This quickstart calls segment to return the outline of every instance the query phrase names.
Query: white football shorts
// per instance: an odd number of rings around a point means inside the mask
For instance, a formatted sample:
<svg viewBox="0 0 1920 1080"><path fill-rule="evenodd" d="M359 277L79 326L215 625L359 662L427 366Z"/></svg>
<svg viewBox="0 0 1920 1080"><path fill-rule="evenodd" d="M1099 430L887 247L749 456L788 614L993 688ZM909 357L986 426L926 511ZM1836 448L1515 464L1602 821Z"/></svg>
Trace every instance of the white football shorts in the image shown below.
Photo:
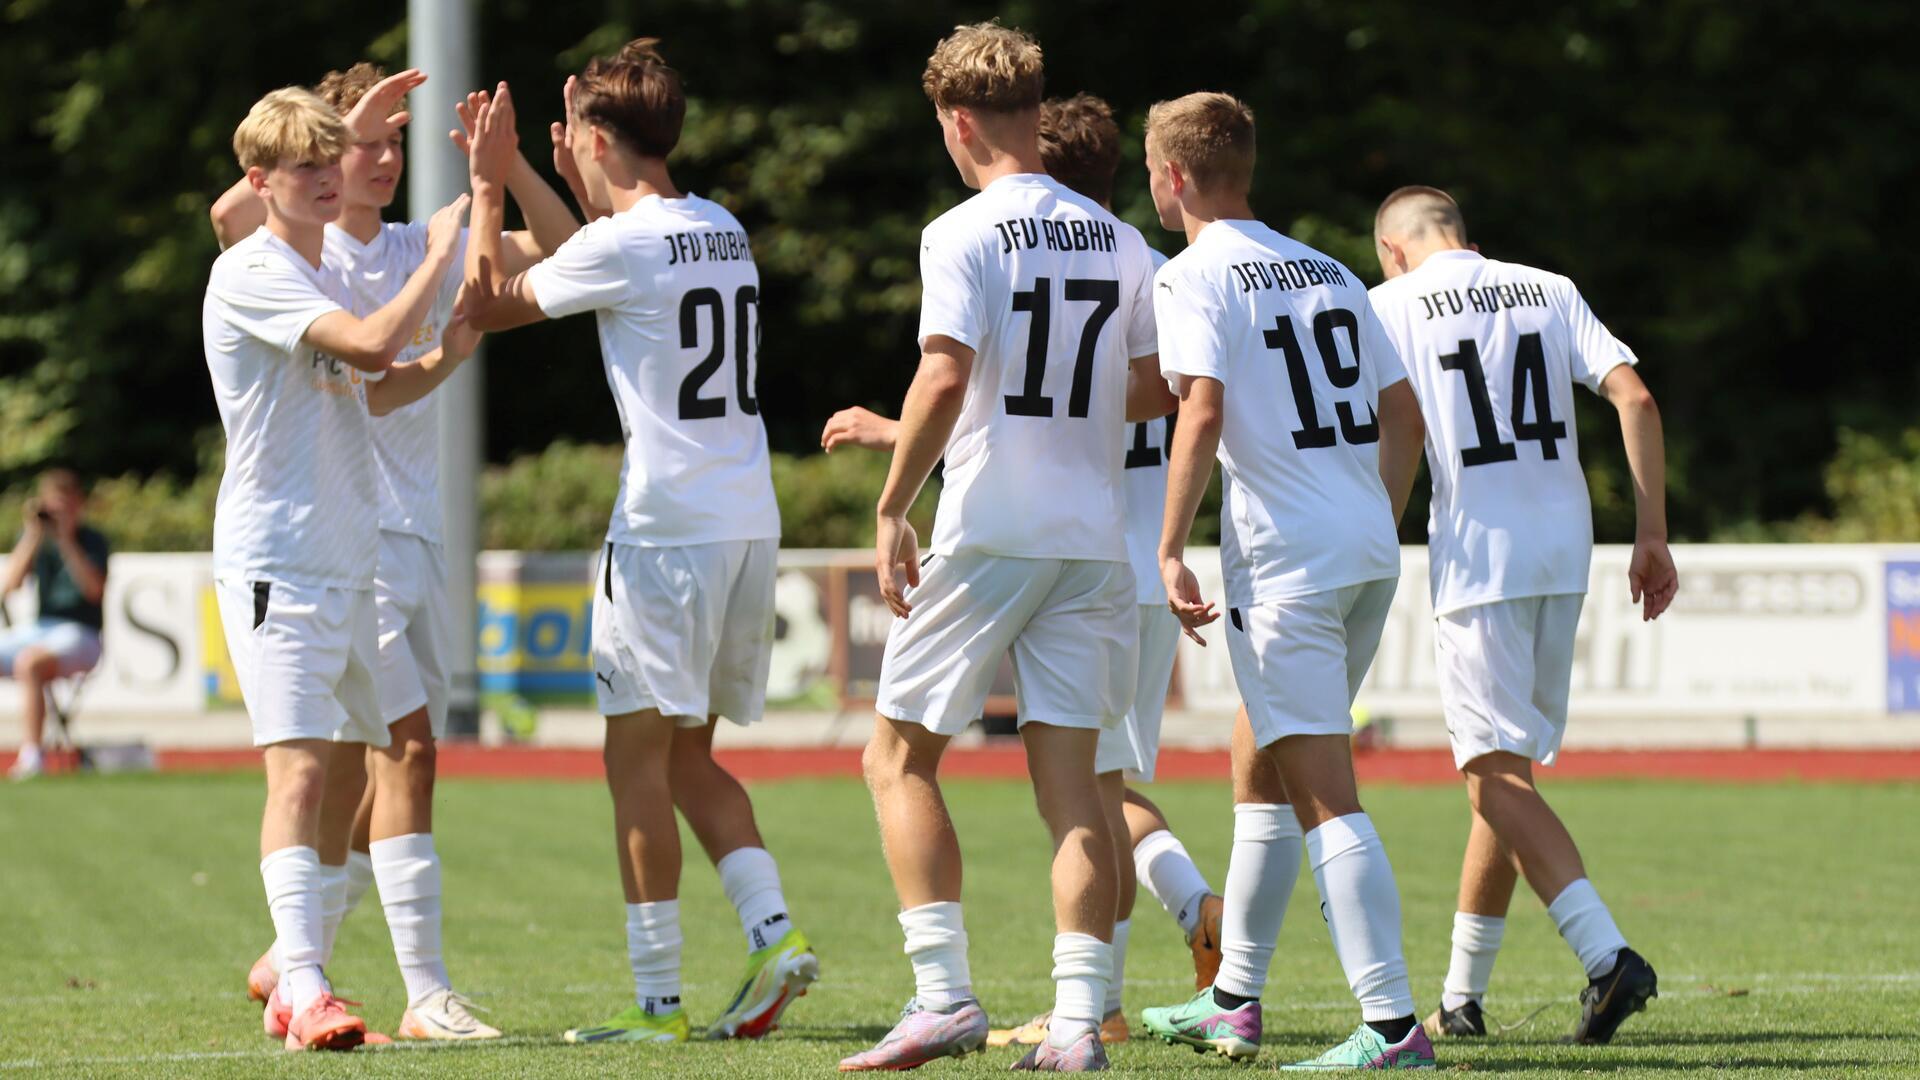
<svg viewBox="0 0 1920 1080"><path fill-rule="evenodd" d="M1435 641L1440 694L1457 768L1489 753L1504 751L1550 766L1554 763L1565 729L1576 634L1585 595L1561 594L1498 601L1466 608L1437 618Z"/></svg>
<svg viewBox="0 0 1920 1080"><path fill-rule="evenodd" d="M603 548L592 609L591 649L600 713L609 717L651 709L673 718L683 727L702 727L713 714L745 726L762 718L773 643L778 539L756 539L661 547L609 543Z"/></svg>
<svg viewBox="0 0 1920 1080"><path fill-rule="evenodd" d="M215 591L224 636L253 729L254 745L263 746L299 739L327 739L385 747L390 735L378 707L375 683L378 620L372 591L300 585L235 578L216 578Z"/></svg>
<svg viewBox="0 0 1920 1080"><path fill-rule="evenodd" d="M413 534L381 531L374 597L378 618L378 657L376 684L383 720L390 725L425 706L434 739L444 738L448 700L448 645L452 635L443 547Z"/></svg>
<svg viewBox="0 0 1920 1080"><path fill-rule="evenodd" d="M894 621L885 648L875 708L883 717L920 724L938 735L956 735L982 714L1001 655L1011 654L1020 722L1090 729L1120 725L1130 706L1137 676L1138 614L1133 573L1126 562L1008 557L963 551L950 556L928 556L921 569L921 583L906 593L913 610L909 619Z"/></svg>
<svg viewBox="0 0 1920 1080"><path fill-rule="evenodd" d="M1351 704L1375 656L1397 585L1397 578L1387 578L1278 602L1229 610L1226 638L1235 681L1249 716L1256 744L1263 748L1282 738L1297 735L1344 735L1352 732Z"/></svg>
<svg viewBox="0 0 1920 1080"><path fill-rule="evenodd" d="M1129 782L1150 783L1154 778L1160 740L1160 731L1180 634L1179 621L1164 603L1139 605L1138 670L1132 707L1120 724L1102 730L1096 754L1096 776L1123 769Z"/></svg>

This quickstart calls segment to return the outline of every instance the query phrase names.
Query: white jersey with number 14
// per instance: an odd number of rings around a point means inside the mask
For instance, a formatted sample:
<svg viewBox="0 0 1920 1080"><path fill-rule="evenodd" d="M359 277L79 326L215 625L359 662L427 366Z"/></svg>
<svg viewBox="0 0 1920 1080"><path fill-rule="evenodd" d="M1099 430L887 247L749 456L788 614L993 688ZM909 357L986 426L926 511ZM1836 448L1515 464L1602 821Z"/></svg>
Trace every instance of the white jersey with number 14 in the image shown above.
<svg viewBox="0 0 1920 1080"><path fill-rule="evenodd" d="M1436 615L1501 600L1586 592L1592 541L1590 497L1579 461L1573 395L1575 382L1595 391L1616 365L1636 363L1635 355L1599 322L1568 278L1530 267L1491 260L1466 249L1431 254L1418 268L1371 290L1376 312L1399 349L1422 404L1433 493L1429 530L1431 584Z"/></svg>

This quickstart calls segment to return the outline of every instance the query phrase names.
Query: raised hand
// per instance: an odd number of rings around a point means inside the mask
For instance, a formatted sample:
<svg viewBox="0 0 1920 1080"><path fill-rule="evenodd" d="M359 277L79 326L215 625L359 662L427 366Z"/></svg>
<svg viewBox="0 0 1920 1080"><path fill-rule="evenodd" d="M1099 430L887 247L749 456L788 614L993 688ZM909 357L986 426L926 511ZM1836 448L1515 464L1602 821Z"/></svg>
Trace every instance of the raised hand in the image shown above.
<svg viewBox="0 0 1920 1080"><path fill-rule="evenodd" d="M518 154L518 142L513 101L507 84L501 81L490 99L480 103L474 113L468 150L470 177L477 184L504 185Z"/></svg>
<svg viewBox="0 0 1920 1080"><path fill-rule="evenodd" d="M470 195L462 193L450 203L433 214L428 223L428 251L430 256L442 256L451 257L459 240L471 199Z"/></svg>
<svg viewBox="0 0 1920 1080"><path fill-rule="evenodd" d="M1203 603L1196 577L1181 559L1170 557L1163 560L1162 567L1163 580L1169 597L1169 607L1180 621L1184 634L1203 647L1207 644L1197 632L1197 628L1216 621L1220 616L1213 603Z"/></svg>
<svg viewBox="0 0 1920 1080"><path fill-rule="evenodd" d="M406 94L424 84L428 77L417 69L408 69L383 79L367 92L343 118L351 138L357 143L384 141L399 131L410 120L410 113L397 107Z"/></svg>
<svg viewBox="0 0 1920 1080"><path fill-rule="evenodd" d="M878 415L862 407L855 406L836 412L828 421L821 437L822 448L830 452L842 445L875 450L890 451L894 448L898 422Z"/></svg>

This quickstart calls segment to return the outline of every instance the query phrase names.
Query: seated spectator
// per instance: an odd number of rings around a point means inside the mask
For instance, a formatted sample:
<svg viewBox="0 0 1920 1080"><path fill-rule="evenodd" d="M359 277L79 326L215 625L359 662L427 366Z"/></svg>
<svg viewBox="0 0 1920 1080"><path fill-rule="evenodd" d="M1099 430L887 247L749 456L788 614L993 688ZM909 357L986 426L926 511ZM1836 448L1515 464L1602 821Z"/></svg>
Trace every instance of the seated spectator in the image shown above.
<svg viewBox="0 0 1920 1080"><path fill-rule="evenodd" d="M18 588L31 572L36 582L38 607L36 620L0 632L0 678L9 675L21 684L24 739L9 774L15 781L36 776L43 770L42 739L46 710L45 687L51 680L88 671L101 659L101 632L109 547L103 535L83 523L86 495L76 474L66 469L52 469L41 475L37 497L24 505L24 529L9 558L0 585L0 598Z"/></svg>

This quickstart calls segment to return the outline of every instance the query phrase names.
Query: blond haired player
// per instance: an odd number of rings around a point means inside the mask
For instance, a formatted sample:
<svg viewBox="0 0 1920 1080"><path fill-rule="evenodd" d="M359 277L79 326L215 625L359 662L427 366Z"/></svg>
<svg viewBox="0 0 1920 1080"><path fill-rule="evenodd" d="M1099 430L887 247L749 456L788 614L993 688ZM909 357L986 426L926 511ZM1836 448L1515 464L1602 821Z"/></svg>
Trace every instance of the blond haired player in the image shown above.
<svg viewBox="0 0 1920 1080"><path fill-rule="evenodd" d="M385 747L390 739L375 697L377 615L373 600L378 525L372 440L360 373L385 373L426 318L454 259L466 197L434 215L428 226L425 255L389 304L356 318L353 291L341 270L324 264L325 227L342 213L341 159L350 135L333 109L309 91L287 88L261 98L234 133L236 159L268 211L264 226L224 251L213 266L203 312L203 336L210 374L228 443L214 529L214 577L220 617L258 745L263 745L269 795L262 825L262 874L280 946L289 1049L349 1049L365 1039L365 1025L332 996L322 969L326 950L322 871L318 853L320 809L335 741Z"/></svg>
<svg viewBox="0 0 1920 1080"><path fill-rule="evenodd" d="M1047 1037L1014 1068L1077 1072L1107 1065L1099 1034L1112 970L1117 861L1094 770L1100 730L1123 722L1134 692L1139 631L1135 581L1128 566L1121 481L1126 420L1164 415L1173 405L1158 377L1149 296L1151 256L1141 236L1097 204L1045 175L1038 143L1043 78L1041 48L1026 34L990 23L959 28L937 45L922 76L952 162L974 196L935 220L922 233L921 363L902 409L890 473L876 511L876 569L882 594L896 616L882 662L875 731L863 757L915 977L916 994L892 1031L876 1047L841 1061L841 1070L899 1069L978 1049L987 1037L986 1017L972 991L960 899L961 856L936 778L945 745L980 714L1001 654L1012 653L1022 733L1039 808L1052 836L1056 998ZM946 474L927 560L903 514L942 457Z"/></svg>
<svg viewBox="0 0 1920 1080"><path fill-rule="evenodd" d="M499 238L502 187L514 157L513 106L505 84L478 110L470 156L477 219L466 267L473 317L486 330L592 311L627 445L620 493L596 577L592 637L599 702L606 719L605 759L614 808L636 1002L604 1023L567 1032L569 1042L686 1041L691 1030L681 1001L678 807L712 860L749 943L748 969L733 998L705 1032L711 1038L763 1036L818 976L820 962L788 913L776 863L763 845L746 791L710 754L718 717L749 725L762 716L771 655L779 518L755 387L759 317L758 277L747 233L726 209L676 187L665 161L679 139L686 103L679 76L645 38L568 82L566 126L554 134L575 164L590 221L553 256L516 276L505 274Z"/></svg>
<svg viewBox="0 0 1920 1080"><path fill-rule="evenodd" d="M1202 93L1154 105L1145 138L1152 194L1164 226L1184 231L1190 244L1155 276L1155 317L1161 332L1163 369L1181 397L1160 554L1171 605L1190 632L1217 619L1182 555L1217 450L1226 478L1221 515L1221 561L1230 621L1226 642L1255 743L1274 765L1260 802L1236 804L1235 842L1223 923L1223 964L1216 982L1184 1005L1145 1011L1147 1028L1162 1039L1243 1059L1258 1055L1266 968L1305 847L1337 954L1364 1017L1347 1041L1302 1066L1313 1068L1431 1068L1432 1047L1416 1019L1402 949L1398 890L1381 841L1358 799L1350 754L1350 704L1377 646L1400 572L1395 527L1418 465L1420 409L1358 279L1348 268L1256 221L1248 200L1255 158L1253 112L1228 94Z"/></svg>
<svg viewBox="0 0 1920 1080"><path fill-rule="evenodd" d="M385 379L366 385L372 415L381 532L375 602L379 615L378 699L393 738L387 747L358 756L352 744L338 746L322 811L320 854L327 883L327 941L376 881L409 1001L395 1033L404 1038L448 1040L498 1037L499 1031L475 1019L453 987L442 957L440 863L430 824L436 741L444 735L450 636L438 482L438 427L434 405L421 400L470 354L479 336L453 316L461 275L449 274L424 322ZM343 210L326 231L325 263L345 272L358 311L374 310L393 296L425 255L426 224L381 221L398 190L405 164L403 97L427 81L417 70L390 75L365 62L325 75L315 91L346 120L352 142L341 160ZM578 227L561 200L522 158L513 172L513 192L532 230L508 235L507 248L522 269ZM211 213L217 236L225 247L257 228L265 207L244 180L221 197ZM288 1016L284 996L277 995L278 950L270 947L249 972L249 994L264 1003L263 1023L268 1035L283 1035ZM480 95L456 107L467 115Z"/></svg>
<svg viewBox="0 0 1920 1080"><path fill-rule="evenodd" d="M1140 623L1139 664L1133 707L1121 724L1101 730L1095 761L1112 833L1127 842L1117 853L1119 892L1114 933L1114 963L1100 1033L1106 1043L1125 1041L1129 1035L1123 1009L1124 974L1132 911L1141 881L1181 928L1194 958L1196 986L1210 985L1218 968L1221 903L1155 804L1132 784L1152 782L1159 749L1160 722L1171 679L1180 626L1167 606L1156 563L1166 483L1165 456L1174 422L1171 417L1129 424L1123 466L1128 556L1136 581ZM1111 211L1114 175L1121 155L1120 133L1108 103L1084 92L1071 98L1049 98L1041 104L1038 134L1041 159L1049 176ZM828 451L845 444L892 452L898 423L855 406L830 418L821 443ZM1048 1012L1017 1028L990 1031L988 1045L1036 1045L1046 1037L1050 1016ZM1149 251L1157 267L1166 260L1157 252Z"/></svg>
<svg viewBox="0 0 1920 1080"><path fill-rule="evenodd" d="M1634 368L1638 358L1596 318L1571 281L1558 274L1485 258L1471 244L1455 200L1433 187L1406 187L1389 194L1375 216L1376 247L1387 281L1371 291L1374 308L1402 356L1423 405L1433 496L1429 533L1437 666L1447 725L1474 811L1454 924L1452 957L1439 1010L1426 1022L1433 1035L1484 1036L1482 1008L1518 872L1524 874L1588 976L1575 1042L1606 1043L1623 1021L1658 993L1656 972L1624 939L1590 880L1571 836L1534 786L1531 763L1554 764L1564 729L1578 621L1588 583L1592 540L1590 503L1573 420L1575 385L1605 396L1618 412L1633 477L1638 520L1628 585L1649 621L1664 612L1678 588L1666 540L1664 450L1658 407Z"/></svg>

